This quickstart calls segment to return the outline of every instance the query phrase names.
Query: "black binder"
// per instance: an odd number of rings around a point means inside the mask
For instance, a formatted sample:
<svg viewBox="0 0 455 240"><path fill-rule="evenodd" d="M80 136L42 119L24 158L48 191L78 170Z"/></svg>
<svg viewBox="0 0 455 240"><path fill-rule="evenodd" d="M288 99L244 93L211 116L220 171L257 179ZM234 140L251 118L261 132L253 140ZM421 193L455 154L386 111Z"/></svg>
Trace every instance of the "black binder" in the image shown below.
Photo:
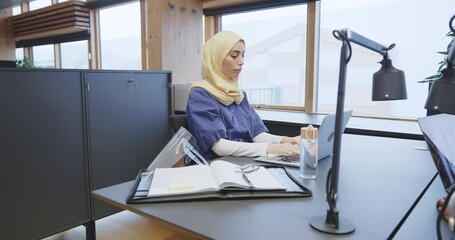
<svg viewBox="0 0 455 240"><path fill-rule="evenodd" d="M197 193L180 195L153 197L148 197L148 192L154 175L147 176L151 173L146 170L141 170L138 174L135 180L135 183L127 199L127 204L144 203L173 202L184 201L216 200L252 199L265 198L283 198L310 197L312 194L311 190L304 186L297 180L282 166L268 165L260 165L265 167L286 189L273 191L267 190L263 191L246 189L232 190L224 190L216 192L204 193Z"/></svg>

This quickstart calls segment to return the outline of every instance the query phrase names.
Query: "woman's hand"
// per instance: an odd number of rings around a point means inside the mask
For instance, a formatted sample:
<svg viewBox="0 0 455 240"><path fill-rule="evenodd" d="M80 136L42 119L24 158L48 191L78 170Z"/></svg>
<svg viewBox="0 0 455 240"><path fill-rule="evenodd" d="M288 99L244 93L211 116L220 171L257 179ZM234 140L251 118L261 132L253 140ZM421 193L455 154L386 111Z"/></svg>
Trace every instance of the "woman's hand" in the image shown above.
<svg viewBox="0 0 455 240"><path fill-rule="evenodd" d="M443 219L447 221L449 226L449 229L452 231L454 231L455 227L455 222L454 217L449 210L449 208L446 208L444 213L443 214ZM438 212L440 212L442 209L442 207L445 203L446 199L444 196L443 198L438 200L436 205L437 207Z"/></svg>
<svg viewBox="0 0 455 240"><path fill-rule="evenodd" d="M295 136L297 137L283 137L281 141L281 143L289 143L293 144L300 145L300 136Z"/></svg>
<svg viewBox="0 0 455 240"><path fill-rule="evenodd" d="M288 155L299 155L300 153L300 149L299 145L290 143L288 142L289 143L273 144L269 144L267 147L267 153L275 154Z"/></svg>

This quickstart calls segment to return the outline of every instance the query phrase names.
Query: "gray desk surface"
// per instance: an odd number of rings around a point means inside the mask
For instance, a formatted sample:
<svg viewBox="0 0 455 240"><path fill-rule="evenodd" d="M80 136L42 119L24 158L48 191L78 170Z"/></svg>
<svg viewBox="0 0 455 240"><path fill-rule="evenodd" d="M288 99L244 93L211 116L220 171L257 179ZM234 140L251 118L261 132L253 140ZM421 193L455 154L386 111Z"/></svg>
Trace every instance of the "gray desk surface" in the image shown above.
<svg viewBox="0 0 455 240"><path fill-rule="evenodd" d="M436 172L429 152L414 149L414 147L426 145L423 141L353 135L344 134L341 157L338 207L341 216L348 218L356 224L356 231L352 234L335 238L362 239L386 239L403 217ZM125 203L126 196L130 192L133 181L94 191L95 196L109 203L146 216L159 219L189 231L214 239L331 239L336 237L317 232L310 227L309 221L313 216L324 215L327 209L325 198L325 187L327 172L331 164L331 158L320 161L319 175L316 180L306 180L302 182L313 191L313 196L308 198L219 201L190 202L129 205ZM245 162L246 158L225 158L237 162ZM297 170L291 169L292 174L298 174Z"/></svg>
<svg viewBox="0 0 455 240"><path fill-rule="evenodd" d="M437 239L436 222L438 213L436 209L436 204L437 200L447 195L440 179L438 175L437 177L416 207L402 226L395 236L396 239ZM442 220L441 227L441 232L443 239L453 239L454 235L449 229L446 222Z"/></svg>

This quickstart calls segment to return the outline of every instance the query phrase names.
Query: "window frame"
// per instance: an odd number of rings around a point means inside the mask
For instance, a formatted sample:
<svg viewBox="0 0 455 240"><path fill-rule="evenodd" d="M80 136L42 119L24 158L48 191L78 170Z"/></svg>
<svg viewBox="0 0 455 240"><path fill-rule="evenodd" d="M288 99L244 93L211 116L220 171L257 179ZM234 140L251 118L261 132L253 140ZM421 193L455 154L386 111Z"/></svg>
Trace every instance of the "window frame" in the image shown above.
<svg viewBox="0 0 455 240"><path fill-rule="evenodd" d="M146 34L144 34L146 30L146 25L147 25L145 17L146 11L146 0L121 0L107 1L101 0L93 3L90 12L90 29L91 35L88 41L88 69L101 69L101 53L100 30L99 11L100 9L133 2L140 2L141 22L141 47L142 61L141 66L142 70L147 70L147 65ZM58 43L54 43L54 64L55 68L61 68L62 64L61 59L61 45ZM33 46L28 47L24 47L24 57L31 59L33 59ZM21 13L29 12L29 7L30 1L20 4L21 9ZM52 0L50 4L55 4L59 3L59 0ZM90 5L88 1L86 5Z"/></svg>
<svg viewBox="0 0 455 240"><path fill-rule="evenodd" d="M314 1L305 1L307 5L307 27L308 27L306 43L307 44L306 63L307 62L305 83L306 87L305 94L305 106L299 107L279 105L252 104L253 108L261 110L270 110L285 111L304 112L313 114L329 114L326 112L322 112L318 110L318 87L319 81L318 77L319 69L319 42L320 32L321 4L319 0ZM221 31L221 21L215 19L223 17L221 13L217 15L205 16L206 20L205 32L206 34L205 40L207 40L217 32ZM416 122L416 118L410 117L401 117L393 116L352 114L355 117L370 119L378 119L411 122ZM231 13L239 13L244 10L238 7L238 11L230 12ZM286 4L274 6L277 7L282 7ZM249 11L260 10L258 9L250 9ZM208 23L212 23L212 25L206 24Z"/></svg>
<svg viewBox="0 0 455 240"><path fill-rule="evenodd" d="M305 86L305 100L303 106L270 105L268 104L251 104L252 107L258 109L282 110L289 111L301 111L309 113L313 113L317 112L317 78L319 59L319 54L318 50L319 46L319 34L320 12L320 1L283 1L280 3L276 2L273 6L265 6L261 5L255 8L251 7L246 8L236 7L232 7L227 11L218 10L208 11L204 10L205 20L205 40L207 40L222 29L221 22L222 14L231 13L239 13L247 11L251 12L273 7L273 8L289 6L291 2L296 6L296 2L307 5L307 14L306 55L305 78L304 82Z"/></svg>

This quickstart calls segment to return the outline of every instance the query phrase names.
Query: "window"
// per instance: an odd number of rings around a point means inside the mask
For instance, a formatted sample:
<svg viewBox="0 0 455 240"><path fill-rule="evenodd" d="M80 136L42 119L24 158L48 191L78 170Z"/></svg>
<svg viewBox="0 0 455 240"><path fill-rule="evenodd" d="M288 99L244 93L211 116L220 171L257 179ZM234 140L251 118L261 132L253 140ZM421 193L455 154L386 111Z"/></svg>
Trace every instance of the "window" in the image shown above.
<svg viewBox="0 0 455 240"><path fill-rule="evenodd" d="M24 58L24 48L16 48L15 51L16 60L23 60ZM15 5L12 9L13 15L14 16L21 14L22 12L20 5L16 6Z"/></svg>
<svg viewBox="0 0 455 240"><path fill-rule="evenodd" d="M15 50L16 60L20 60L24 59L24 48L16 48Z"/></svg>
<svg viewBox="0 0 455 240"><path fill-rule="evenodd" d="M36 67L43 68L53 68L55 67L54 58L54 45L50 44L52 45L48 45L38 46L33 47L33 62Z"/></svg>
<svg viewBox="0 0 455 240"><path fill-rule="evenodd" d="M137 2L132 3L106 9L100 10L100 28L101 50L101 65L103 69L128 69L135 70L142 69L141 46L141 34L140 3Z"/></svg>
<svg viewBox="0 0 455 240"><path fill-rule="evenodd" d="M69 1L70 0L58 0L58 3ZM87 1L85 0L77 0L80 1Z"/></svg>
<svg viewBox="0 0 455 240"><path fill-rule="evenodd" d="M61 52L61 67L63 68L84 69L88 69L88 43L87 39L82 41L70 42L60 44Z"/></svg>
<svg viewBox="0 0 455 240"><path fill-rule="evenodd" d="M49 6L53 3L52 2L51 0L33 0L35 1L30 1L29 4L29 10L31 11L36 10L40 8L47 7L45 6Z"/></svg>
<svg viewBox="0 0 455 240"><path fill-rule="evenodd" d="M13 17L14 16L21 14L22 11L20 6L18 6L20 5L16 6L12 8L13 13Z"/></svg>
<svg viewBox="0 0 455 240"><path fill-rule="evenodd" d="M307 5L296 5L296 6L276 8L251 12L226 15L222 15L222 29L232 31L237 33L244 38L246 43L245 62L242 73L239 79L240 86L247 94L251 104L283 105L290 106L298 106L303 107L305 103L305 77L307 13Z"/></svg>
<svg viewBox="0 0 455 240"><path fill-rule="evenodd" d="M24 49L22 48L16 48L15 51L16 60L22 60L24 57ZM18 6L14 6L12 9L13 16L15 16L21 14L22 11L20 5L16 5Z"/></svg>
<svg viewBox="0 0 455 240"><path fill-rule="evenodd" d="M436 52L445 50L450 39L444 36L449 31L448 22L453 13L453 0L430 1L422 0L388 0L379 1L375 0L355 1L323 0L321 6L320 49L319 76L318 111L335 112L341 42L332 36L332 30L337 29L347 28L386 46L396 42L396 47L390 52L391 58L394 66L405 72L408 95L408 99L399 101L371 102L372 75L381 68L378 62L383 58L378 54L353 43L352 58L348 65L347 72L345 109L354 109L354 114L413 118L425 116L426 112L424 108L429 84L416 83L426 77L435 74L437 70L437 63L444 59Z"/></svg>

